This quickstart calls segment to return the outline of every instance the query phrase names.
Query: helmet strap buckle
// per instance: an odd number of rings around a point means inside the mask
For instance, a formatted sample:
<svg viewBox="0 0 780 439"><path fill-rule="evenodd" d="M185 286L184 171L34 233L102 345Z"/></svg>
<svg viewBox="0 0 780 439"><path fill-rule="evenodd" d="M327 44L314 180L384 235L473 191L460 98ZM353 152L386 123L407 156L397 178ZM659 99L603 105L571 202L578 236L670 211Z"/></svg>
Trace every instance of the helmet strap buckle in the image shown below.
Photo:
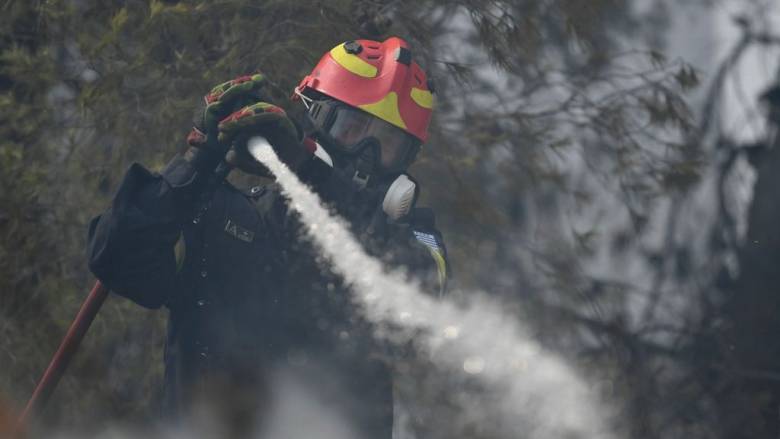
<svg viewBox="0 0 780 439"><path fill-rule="evenodd" d="M361 189L365 188L371 176L375 172L379 156L379 146L376 140L372 138L368 138L361 141L363 145L359 150L355 163L355 172L353 175L353 182Z"/></svg>
<svg viewBox="0 0 780 439"><path fill-rule="evenodd" d="M370 175L365 173L361 173L361 171L360 170L356 170L352 178L352 181L361 189L365 188L370 178Z"/></svg>

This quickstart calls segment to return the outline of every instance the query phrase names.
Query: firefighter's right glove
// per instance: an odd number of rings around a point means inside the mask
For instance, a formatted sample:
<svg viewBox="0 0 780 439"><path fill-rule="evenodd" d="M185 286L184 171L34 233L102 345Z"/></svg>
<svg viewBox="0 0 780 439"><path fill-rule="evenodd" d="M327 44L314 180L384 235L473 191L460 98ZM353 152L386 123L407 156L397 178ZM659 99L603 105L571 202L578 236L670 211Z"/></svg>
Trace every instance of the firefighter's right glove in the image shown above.
<svg viewBox="0 0 780 439"><path fill-rule="evenodd" d="M252 158L247 149L247 143L250 138L256 136L261 136L267 139L280 159L295 172L301 164L312 156L312 152L305 147L298 129L282 108L266 102L258 102L240 109L219 122L219 142L232 144L232 148L228 154L228 162L246 171L258 174L262 174L267 172L265 168Z"/></svg>
<svg viewBox="0 0 780 439"><path fill-rule="evenodd" d="M261 91L266 81L262 74L257 73L252 75L243 76L223 83L216 86L204 97L202 106L198 109L195 115L192 129L187 137L188 144L197 148L193 161L196 168L205 171L212 171L225 157L227 152L231 145L227 142L219 141L219 122L239 109L256 102L263 100Z"/></svg>

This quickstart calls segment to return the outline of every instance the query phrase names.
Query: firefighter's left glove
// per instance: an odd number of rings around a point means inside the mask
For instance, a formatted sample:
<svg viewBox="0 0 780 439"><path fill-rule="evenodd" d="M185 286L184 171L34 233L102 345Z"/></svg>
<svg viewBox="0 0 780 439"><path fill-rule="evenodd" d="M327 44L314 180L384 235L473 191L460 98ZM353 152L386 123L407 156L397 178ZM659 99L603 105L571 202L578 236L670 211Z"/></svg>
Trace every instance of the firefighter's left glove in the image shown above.
<svg viewBox="0 0 780 439"><path fill-rule="evenodd" d="M207 171L213 170L225 157L230 146L230 142L221 141L219 137L219 125L220 121L242 108L253 103L263 100L261 91L266 81L261 73L243 76L223 83L216 86L204 97L202 105L196 112L193 122L193 127L187 137L187 144L197 148L194 161L197 168Z"/></svg>
<svg viewBox="0 0 780 439"><path fill-rule="evenodd" d="M301 135L296 126L287 115L284 110L277 106L266 102L258 102L240 109L219 122L219 142L224 143L230 143L232 147L227 156L228 162L246 171L258 174L266 173L265 167L256 162L247 151L247 143L250 138L256 136L261 136L267 139L280 159L295 172L302 163L312 157L312 152L304 146Z"/></svg>

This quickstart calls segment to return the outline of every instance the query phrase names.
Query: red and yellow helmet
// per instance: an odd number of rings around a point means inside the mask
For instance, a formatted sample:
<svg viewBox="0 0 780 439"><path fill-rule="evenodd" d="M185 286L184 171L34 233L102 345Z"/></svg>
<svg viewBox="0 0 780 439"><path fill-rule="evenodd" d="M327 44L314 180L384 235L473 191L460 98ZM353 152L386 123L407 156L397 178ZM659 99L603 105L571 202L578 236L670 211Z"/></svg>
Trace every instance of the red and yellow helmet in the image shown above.
<svg viewBox="0 0 780 439"><path fill-rule="evenodd" d="M337 46L323 56L310 74L303 78L296 91L305 95L307 91L312 90L349 105L358 108L407 132L423 143L427 140L433 104L432 90L425 73L417 63L413 61L407 44L402 38L392 37L382 42L367 40L350 41Z"/></svg>

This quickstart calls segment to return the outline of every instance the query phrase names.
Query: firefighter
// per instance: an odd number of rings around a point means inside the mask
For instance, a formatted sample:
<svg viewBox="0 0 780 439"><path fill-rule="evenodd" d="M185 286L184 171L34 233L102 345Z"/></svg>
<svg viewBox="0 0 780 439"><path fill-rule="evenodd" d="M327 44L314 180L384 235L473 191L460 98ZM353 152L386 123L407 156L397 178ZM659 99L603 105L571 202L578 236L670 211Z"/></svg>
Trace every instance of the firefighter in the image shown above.
<svg viewBox="0 0 780 439"><path fill-rule="evenodd" d="M301 234L302 227L273 182L243 190L214 176L224 160L232 167L262 175L265 169L246 154L246 139L259 134L267 138L281 159L344 218L373 255L395 266L404 266L435 294L444 292L447 271L445 247L431 211L415 205L420 186L405 172L426 140L434 93L424 71L413 61L407 43L398 37L383 41L357 40L338 45L326 54L293 92L293 100L305 107L303 120L294 121L280 108L265 101L262 91L266 79L258 73L217 85L207 96L187 139L190 147L156 174L135 163L129 168L109 209L92 220L89 229L90 270L111 290L149 309L166 308L169 313L163 397L164 413L175 419L191 419L205 401L237 438L263 427L279 371L294 371L296 379L348 420L355 437L391 438L393 418L391 348L374 341L371 324L363 319L350 298L348 287L322 264L314 248Z"/></svg>

